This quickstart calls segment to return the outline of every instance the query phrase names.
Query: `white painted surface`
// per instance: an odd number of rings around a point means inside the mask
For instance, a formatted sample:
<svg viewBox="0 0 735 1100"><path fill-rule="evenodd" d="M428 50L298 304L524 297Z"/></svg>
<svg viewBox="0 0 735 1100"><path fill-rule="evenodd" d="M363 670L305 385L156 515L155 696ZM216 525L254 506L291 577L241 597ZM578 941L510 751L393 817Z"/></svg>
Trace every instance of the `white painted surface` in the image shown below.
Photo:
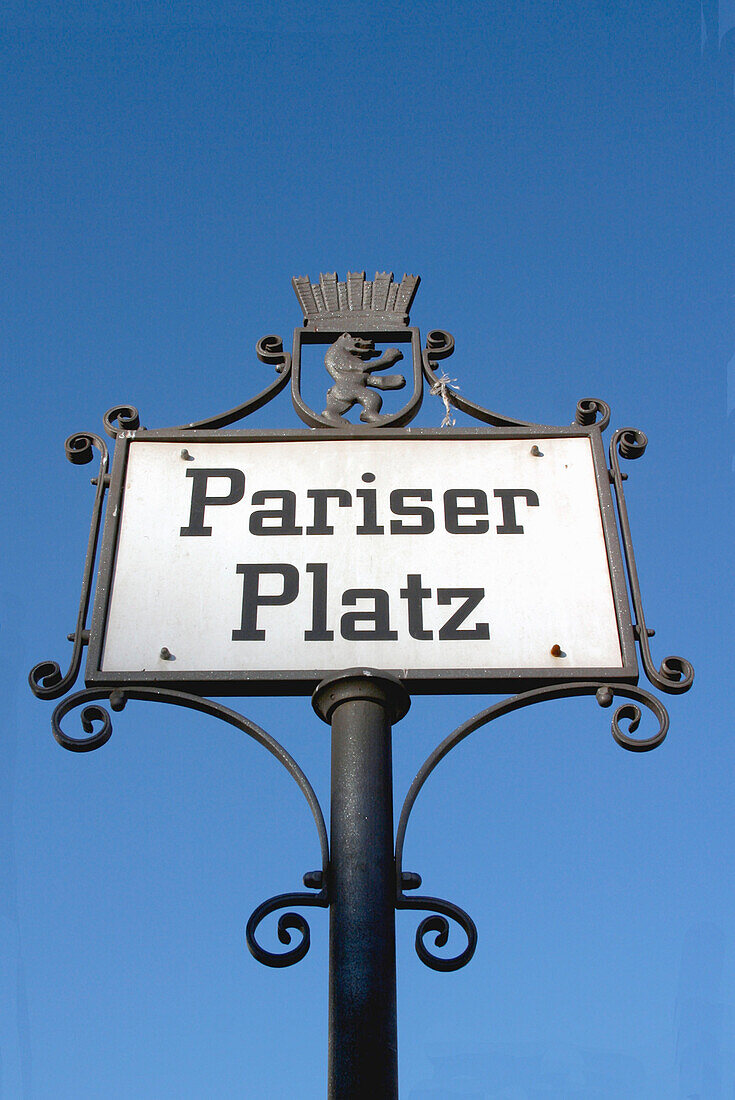
<svg viewBox="0 0 735 1100"><path fill-rule="evenodd" d="M526 440L482 439L339 440L188 443L193 462L181 458L181 443L131 441L109 615L101 667L103 672L198 672L236 670L316 670L364 665L397 669L545 669L577 667L620 668L622 661L590 444L586 437ZM334 535L253 535L249 529L253 492L289 489L296 493L296 521L305 531L314 518L308 488L350 491L352 507L328 506ZM263 641L232 640L241 623L244 578L235 571L238 564L288 563L299 571L299 594L289 606L263 606L258 611L257 626L267 634ZM193 481L186 470L202 468L238 467L245 475L245 493L239 504L207 507L204 522L213 529L211 537L183 537L179 531L189 523ZM399 634L396 640L346 640L339 632L343 613L372 607L371 599L343 608L342 593L349 588L384 589L389 595L391 629ZM488 623L489 639L438 640L438 630L458 604L437 606L437 588L480 588L485 596L462 628ZM482 489L488 497L488 533L449 534L444 525L443 493L463 489ZM396 489L432 489L432 502L409 502L434 508L435 528L430 534L390 534L390 491ZM306 641L312 617L312 576L304 571L308 562L328 564L327 626L336 634L333 641ZM399 596L409 574L419 574L432 596L423 602L424 628L433 632L432 640L412 638L408 633L407 601ZM515 502L523 534L498 534L503 503L492 495L496 489L530 489L538 495L538 508ZM385 526L384 534L355 535L363 512L356 489L376 489L378 523ZM262 577L261 593L282 592L281 577ZM220 479L208 482L209 494L226 494L230 483ZM366 471L376 474L372 486L361 480ZM552 646L559 645L565 657L552 656ZM462 521L470 525L483 517L466 516ZM175 659L159 657L164 645ZM535 442L543 457L530 453Z"/></svg>

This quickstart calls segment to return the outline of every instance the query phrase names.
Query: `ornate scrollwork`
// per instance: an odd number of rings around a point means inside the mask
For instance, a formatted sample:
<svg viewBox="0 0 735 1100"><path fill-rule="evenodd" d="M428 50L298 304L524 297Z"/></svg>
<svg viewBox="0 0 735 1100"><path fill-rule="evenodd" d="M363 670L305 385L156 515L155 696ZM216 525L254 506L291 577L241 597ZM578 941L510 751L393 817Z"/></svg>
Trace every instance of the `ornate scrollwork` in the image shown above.
<svg viewBox="0 0 735 1100"><path fill-rule="evenodd" d="M436 372L436 362L453 354L455 345L453 337L446 331L437 329L429 332L426 339L426 345L422 354L424 373L432 392L438 394L456 408L477 420L498 427L544 428L549 426L505 416L492 411L463 396ZM607 427L611 413L610 408L604 401L594 398L585 398L578 402L576 412L576 423L587 426L594 424L602 431ZM597 414L601 415L601 420L596 424Z"/></svg>
<svg viewBox="0 0 735 1100"><path fill-rule="evenodd" d="M295 336L295 358L285 351L279 335L262 336L255 349L260 361L275 368L276 376L260 393L223 413L179 426L175 431L225 428L263 407L292 382L294 407L307 424L318 429L343 422L343 414L356 403L364 408L360 419L371 424L407 424L420 408L423 389L422 376L445 403L445 423L452 423L450 407L494 427L543 429L547 426L498 414L462 396L456 383L436 367L454 353L454 339L446 330L431 330L421 355L415 329L410 336L414 368L414 394L398 413L382 416L379 397L365 398L366 388L398 389L405 383L403 375L375 378L372 374L402 357L398 349L390 349L370 365L375 356L375 333L386 336L397 325L403 332L418 279L409 275L393 293L391 276L378 273L372 285L353 272L344 285L333 276L322 276L320 288L297 279L294 284L304 311L306 327L325 336L324 344L334 339L331 332L346 332L332 343L327 358L339 345L364 365L357 381L354 362L349 358L343 368L325 363L335 383L328 393L327 408L321 416L306 407L300 395L300 344ZM70 695L57 705L52 716L52 731L58 743L71 752L90 752L108 742L113 728L109 712L99 701L109 699L110 710L121 711L129 699L167 702L216 717L250 736L276 757L296 782L310 808L319 836L323 869L303 877L309 892L282 893L259 904L246 924L247 947L258 961L272 967L290 966L304 957L311 943L307 919L290 907L329 907L329 844L322 810L309 781L285 748L266 732L235 711L209 699L173 689L132 685L116 690L93 688ZM667 734L669 718L664 705L645 690L629 685L583 682L551 685L505 699L476 714L448 735L421 766L406 796L398 824L395 849L396 889L395 908L427 912L416 932L416 952L423 963L436 971L453 971L467 964L476 950L477 928L465 910L441 898L405 894L421 885L420 876L402 872L403 849L409 817L421 788L443 757L470 734L504 714L548 700L594 694L600 707L610 707L617 695L625 700L614 711L610 728L615 741L628 751L647 752L661 744ZM66 694L79 675L83 647L89 640L87 621L105 492L109 484L107 447L100 436L80 432L66 439L66 457L76 465L90 463L96 446L101 456L79 607L69 670L64 675L57 661L42 661L32 669L28 681L38 697L54 699ZM650 681L665 692L682 693L692 686L694 673L690 662L680 657L665 657L658 670L653 663L635 563L619 458L635 460L646 451L647 437L637 429L623 428L614 433L610 446L610 475L614 486L642 663ZM597 398L585 398L576 403L575 424L602 432L610 422L610 407ZM140 427L139 413L133 405L116 405L104 415L104 430L112 438ZM256 939L261 922L278 911L277 936L286 951L273 953ZM448 945L452 920L463 930L468 943L460 952L445 957L433 950ZM646 738L635 737L646 709L658 720L658 729ZM77 708L83 736L69 735L62 727L63 719Z"/></svg>
<svg viewBox="0 0 735 1100"><path fill-rule="evenodd" d="M245 733L269 751L283 766L295 781L307 801L318 832L322 859L322 874L326 877L329 859L329 846L326 828L320 804L308 779L288 751L271 735L241 714L215 701L188 693L167 688L128 685L123 689L90 688L70 695L57 706L52 717L52 728L55 739L63 747L80 753L98 748L108 740L112 731L112 722L108 712L98 705L88 706L102 699L108 699L112 710L121 711L130 699L151 702L164 702L194 710L219 719ZM91 736L87 738L72 738L61 729L61 721L67 713L80 706L84 707L81 713L82 728ZM93 722L102 721L102 728L94 733Z"/></svg>
<svg viewBox="0 0 735 1100"><path fill-rule="evenodd" d="M594 398L586 398L578 401L576 409L575 422L580 425L585 426L596 424L600 431L604 431L608 426L611 415L610 405L600 399ZM598 413L602 419L597 422Z"/></svg>
<svg viewBox="0 0 735 1100"><path fill-rule="evenodd" d="M451 903L432 897L405 897L404 889L417 888L421 883L420 876L403 872L402 865L406 830L411 811L424 784L441 760L458 744L472 733L501 716L541 702L567 697L594 695L602 708L611 706L616 695L631 700L617 708L611 721L611 732L617 743L629 751L640 752L650 751L660 745L667 734L669 722L667 711L661 702L647 691L631 685L612 685L596 682L578 682L535 689L500 701L470 718L448 735L429 756L419 770L406 796L399 820L396 837L397 908L431 910L438 914L424 919L417 930L416 949L421 960L433 969L449 971L464 966L474 954L477 935L475 925L467 913ZM436 946L444 946L448 939L449 927L446 917L454 918L465 931L468 941L466 949L455 957L444 959L429 952L425 943L426 934L437 932ZM638 729L642 716L642 707L648 708L658 720L658 730L647 739L636 739L630 735ZM627 733L620 725L628 722Z"/></svg>
<svg viewBox="0 0 735 1100"><path fill-rule="evenodd" d="M678 694L685 692L691 688L694 678L694 666L686 659L679 656L666 656L657 669L651 653L649 639L655 634L646 625L628 515L623 486L624 475L620 471L619 457L631 460L639 459L645 452L648 440L644 433L638 429L627 427L616 430L611 439L609 451L611 474L616 497L624 552L635 618L634 631L640 647L642 663L647 677L652 684L667 693Z"/></svg>
<svg viewBox="0 0 735 1100"><path fill-rule="evenodd" d="M287 911L278 918L277 929L278 940L285 945L289 945L292 939L291 932L296 931L301 938L290 950L283 952L271 952L258 943L256 936L257 928L266 916L278 910L293 906L328 907L329 903L326 889L322 888L318 894L309 894L301 892L277 895L258 906L249 919L246 929L246 940L248 948L256 960L267 966L279 968L295 964L305 956L310 946L310 928L305 918L298 913Z"/></svg>
<svg viewBox="0 0 735 1100"><path fill-rule="evenodd" d="M445 330L432 330L427 333L424 355L425 360L428 358L433 367L433 361L447 358L453 354L455 347L455 342L453 336Z"/></svg>
<svg viewBox="0 0 735 1100"><path fill-rule="evenodd" d="M268 403L284 389L291 377L291 354L284 351L281 337L272 334L261 337L256 346L256 354L260 361L274 367L277 373L277 378L256 395L235 407L223 413L179 426L177 430L214 429L222 428L243 419Z"/></svg>
<svg viewBox="0 0 735 1100"><path fill-rule="evenodd" d="M68 735L61 727L61 721L68 712L84 703L89 696L89 692L81 692L69 696L56 707L52 715L52 733L58 744L69 751L80 752L87 752L95 750L105 744L111 736L113 727L109 712L97 704L88 702L80 712L80 722L83 730L88 736L81 738ZM101 723L100 728L95 730L95 722Z"/></svg>
<svg viewBox="0 0 735 1100"><path fill-rule="evenodd" d="M633 689L634 694L628 689L616 688L619 694L628 695L631 701L620 706L614 712L611 724L611 731L614 739L621 747L634 752L646 752L658 747L666 737L669 724L668 712L660 701L649 693L637 688ZM640 739L629 736L637 731L642 717L642 711L639 702L643 703L659 720L659 729L647 739ZM601 685L595 693L598 704L604 708L611 706L614 698L614 690L608 685ZM623 721L628 722L628 733L620 727Z"/></svg>
<svg viewBox="0 0 735 1100"><path fill-rule="evenodd" d="M291 354L284 351L281 337L270 334L261 338L256 345L256 354L260 361L274 367L277 373L277 378L256 395L226 412L174 427L168 430L219 429L241 420L265 405L282 391L289 382L291 373ZM104 428L108 435L115 439L121 431L136 430L141 425L138 411L133 405L118 405L110 409L103 417Z"/></svg>
<svg viewBox="0 0 735 1100"><path fill-rule="evenodd" d="M477 929L471 917L459 907L445 900L429 896L416 896L409 898L399 890L395 908L428 911L432 914L424 918L418 926L415 941L415 949L420 960L429 968L442 972L450 972L461 968L469 962L474 954L477 942ZM427 947L425 940L429 934L435 933L434 946L443 948L449 942L450 926L448 918L454 920L463 930L467 938L467 945L459 954L452 956L443 956L435 954ZM406 877L412 878L420 883L420 876L404 876L404 886Z"/></svg>
<svg viewBox="0 0 735 1100"><path fill-rule="evenodd" d="M64 449L67 460L71 463L77 465L89 464L93 458L95 445L100 449L101 459L106 460L108 456L107 447L103 440L94 433L84 432L73 434L67 438L64 444Z"/></svg>
<svg viewBox="0 0 735 1100"><path fill-rule="evenodd" d="M76 433L65 441L65 453L69 461L76 465L88 464L92 459L95 446L101 455L97 478L93 479L96 489L85 561L79 605L74 633L68 636L73 645L72 654L68 671L63 675L59 663L54 660L44 660L35 665L29 673L29 684L34 694L39 698L50 699L58 698L66 693L75 682L80 669L83 649L89 640L86 623L91 593L93 573L99 535L104 497L107 488L108 452L104 439L93 433Z"/></svg>
<svg viewBox="0 0 735 1100"><path fill-rule="evenodd" d="M611 460L616 447L621 456L629 460L634 460L643 456L647 448L648 442L647 436L641 430L633 428L624 428L616 430L610 444L611 452Z"/></svg>
<svg viewBox="0 0 735 1100"><path fill-rule="evenodd" d="M106 433L114 440L120 432L136 430L140 425L139 413L136 407L131 405L117 405L108 410L104 415L103 422Z"/></svg>
<svg viewBox="0 0 735 1100"><path fill-rule="evenodd" d="M281 337L275 334L269 334L260 338L256 345L256 354L262 363L273 365L278 373L288 373L291 362L291 354L284 351Z"/></svg>

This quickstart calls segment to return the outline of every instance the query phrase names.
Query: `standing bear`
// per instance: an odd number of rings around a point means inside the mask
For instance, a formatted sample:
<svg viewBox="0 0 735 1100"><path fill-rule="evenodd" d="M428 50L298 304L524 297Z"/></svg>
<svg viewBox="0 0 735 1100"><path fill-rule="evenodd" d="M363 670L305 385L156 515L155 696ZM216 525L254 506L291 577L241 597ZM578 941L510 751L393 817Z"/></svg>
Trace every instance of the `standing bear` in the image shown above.
<svg viewBox="0 0 735 1100"><path fill-rule="evenodd" d="M374 389L399 389L405 387L405 378L399 374L374 377L372 372L385 369L403 358L401 351L395 348L389 348L372 364L367 362L378 354L374 347L374 341L344 332L329 348L325 356L325 366L335 383L327 392L327 406L322 415L332 423L350 423L342 415L357 404L362 405L360 420L367 423L379 421L382 398Z"/></svg>

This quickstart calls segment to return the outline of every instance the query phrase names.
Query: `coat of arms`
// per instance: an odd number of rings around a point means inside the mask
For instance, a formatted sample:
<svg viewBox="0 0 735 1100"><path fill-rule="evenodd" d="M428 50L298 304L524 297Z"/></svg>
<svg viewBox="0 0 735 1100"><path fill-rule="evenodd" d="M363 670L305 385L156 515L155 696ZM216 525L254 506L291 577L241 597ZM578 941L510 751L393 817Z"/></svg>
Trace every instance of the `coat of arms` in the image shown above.
<svg viewBox="0 0 735 1100"><path fill-rule="evenodd" d="M304 327L294 330L292 389L294 403L300 418L313 427L353 425L346 415L359 406L359 421L369 425L402 425L411 419L420 404L422 392L422 369L419 331L409 326L408 312L420 281L418 276L404 275L400 283L394 281L392 273L376 273L374 281L366 281L364 272L348 274L345 282L339 282L336 273L321 274L319 284L312 284L307 277L294 277L293 285L304 315ZM325 345L324 366L334 383L327 390L325 407L320 413L307 405L302 388L302 348L314 344ZM404 389L408 379L403 373L382 374L405 357L399 346L379 350L375 344L404 344L411 362L406 372L412 380L412 394L397 411L384 412L381 391Z"/></svg>

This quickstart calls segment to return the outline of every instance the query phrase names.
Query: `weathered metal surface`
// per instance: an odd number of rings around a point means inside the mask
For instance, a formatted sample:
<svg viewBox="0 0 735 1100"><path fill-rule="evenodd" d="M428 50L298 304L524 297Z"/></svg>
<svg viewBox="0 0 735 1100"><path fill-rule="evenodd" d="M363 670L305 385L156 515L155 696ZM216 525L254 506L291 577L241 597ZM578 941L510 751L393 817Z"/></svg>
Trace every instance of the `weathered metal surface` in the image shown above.
<svg viewBox="0 0 735 1100"><path fill-rule="evenodd" d="M400 681L375 670L352 669L322 682L312 696L315 712L331 726L332 742L329 893L330 897L329 1092L330 1100L370 1100L397 1097L397 1042L395 920L395 867L393 853L392 761L391 728L408 710L410 698Z"/></svg>
<svg viewBox="0 0 735 1100"><path fill-rule="evenodd" d="M409 324L408 313L420 282L420 277L405 274L400 284L394 282L393 273L377 272L373 281L366 281L364 272L348 273L346 282L339 282L336 273L322 273L319 282L313 285L306 276L293 277L292 284L304 315L304 326L316 330L345 330L353 332L378 328L394 329Z"/></svg>
<svg viewBox="0 0 735 1100"><path fill-rule="evenodd" d="M340 335L328 349L325 356L325 367L335 383L327 392L326 409L322 412L323 417L336 425L343 425L350 422L345 420L343 414L357 405L361 405L360 421L367 423L380 422L381 396L372 390L402 389L405 385L405 377L401 374L377 376L374 372L386 370L404 357L398 348L389 348L381 356L375 349L374 341L347 332Z"/></svg>

